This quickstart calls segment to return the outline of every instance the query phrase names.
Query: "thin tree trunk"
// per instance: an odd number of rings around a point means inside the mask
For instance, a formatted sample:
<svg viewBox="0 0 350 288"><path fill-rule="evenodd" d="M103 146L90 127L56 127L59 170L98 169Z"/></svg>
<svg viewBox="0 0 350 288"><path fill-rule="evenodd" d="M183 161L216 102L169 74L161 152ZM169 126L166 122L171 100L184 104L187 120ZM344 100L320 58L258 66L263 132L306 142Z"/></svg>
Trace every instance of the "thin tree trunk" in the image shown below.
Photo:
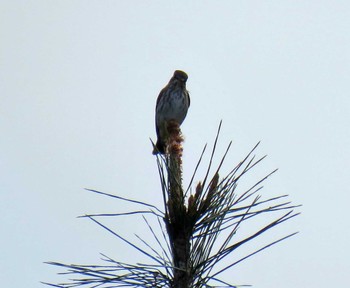
<svg viewBox="0 0 350 288"><path fill-rule="evenodd" d="M170 240L173 258L174 274L172 288L189 288L191 283L191 274L189 270L190 266L190 239L192 230L189 223L187 213L187 209L185 205L185 199L182 184L182 149L181 145L182 139L180 130L177 124L174 125L169 127L169 153L168 157L169 165L169 200L167 204L169 213L167 227L170 238Z"/></svg>

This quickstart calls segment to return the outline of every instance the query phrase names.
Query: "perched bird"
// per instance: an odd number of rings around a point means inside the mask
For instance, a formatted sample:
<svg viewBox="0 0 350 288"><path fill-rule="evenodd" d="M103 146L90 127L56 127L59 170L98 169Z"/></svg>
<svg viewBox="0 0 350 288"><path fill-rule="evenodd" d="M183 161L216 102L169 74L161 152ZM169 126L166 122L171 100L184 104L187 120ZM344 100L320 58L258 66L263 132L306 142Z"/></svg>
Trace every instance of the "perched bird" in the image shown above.
<svg viewBox="0 0 350 288"><path fill-rule="evenodd" d="M155 113L155 122L157 137L157 142L153 154L159 154L157 153L165 154L166 149L167 133L167 122L171 120L176 121L180 126L185 118L190 104L190 100L189 93L186 89L186 82L189 76L184 72L180 70L176 70L173 75L169 82L161 91L157 99Z"/></svg>

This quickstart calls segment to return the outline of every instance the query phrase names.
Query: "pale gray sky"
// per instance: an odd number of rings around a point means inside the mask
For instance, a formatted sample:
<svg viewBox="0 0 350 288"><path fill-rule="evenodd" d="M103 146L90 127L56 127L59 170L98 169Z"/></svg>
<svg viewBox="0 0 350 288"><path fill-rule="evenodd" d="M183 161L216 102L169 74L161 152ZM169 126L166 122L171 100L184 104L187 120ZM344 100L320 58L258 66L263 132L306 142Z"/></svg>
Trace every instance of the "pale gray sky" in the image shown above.
<svg viewBox="0 0 350 288"><path fill-rule="evenodd" d="M226 280L239 284L251 284L258 288L285 287L343 287L347 286L350 267L348 208L350 200L349 182L350 106L350 6L349 1L148 1L29 1L2 0L0 4L0 132L1 238L0 282L3 287L40 287L39 281L56 282L67 278L54 275L62 270L41 263L50 260L72 263L99 263L100 252L121 260L132 261L140 257L90 221L75 217L86 213L103 212L119 212L126 208L116 201L86 192L84 186L162 205L156 165L148 137L155 138L154 123L154 107L159 91L168 81L175 69L182 69L189 74L188 87L191 94L191 107L182 128L185 137L184 168L186 182L194 167L201 149L206 142L212 143L220 118L223 122L219 153L223 151L229 141L233 139L233 146L224 170L232 168L258 140L262 140L257 156L269 155L254 178L277 167L280 171L271 178L262 193L266 196L288 193L295 204L303 204L301 216L273 232L262 241L298 230L300 234L244 262L224 275ZM144 225L140 219L133 218L115 228L126 233L132 227L141 234ZM244 252L256 248L258 241Z"/></svg>

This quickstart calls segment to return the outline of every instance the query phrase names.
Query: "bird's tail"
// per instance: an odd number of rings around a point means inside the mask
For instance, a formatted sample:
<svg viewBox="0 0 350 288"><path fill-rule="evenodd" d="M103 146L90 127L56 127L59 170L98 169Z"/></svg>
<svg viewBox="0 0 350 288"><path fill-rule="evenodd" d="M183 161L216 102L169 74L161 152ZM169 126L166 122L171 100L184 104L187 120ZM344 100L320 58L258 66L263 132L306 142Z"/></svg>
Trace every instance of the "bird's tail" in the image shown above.
<svg viewBox="0 0 350 288"><path fill-rule="evenodd" d="M153 155L160 154L165 154L166 146L166 145L162 140L158 138L156 144L155 146L154 144L154 148L152 153Z"/></svg>

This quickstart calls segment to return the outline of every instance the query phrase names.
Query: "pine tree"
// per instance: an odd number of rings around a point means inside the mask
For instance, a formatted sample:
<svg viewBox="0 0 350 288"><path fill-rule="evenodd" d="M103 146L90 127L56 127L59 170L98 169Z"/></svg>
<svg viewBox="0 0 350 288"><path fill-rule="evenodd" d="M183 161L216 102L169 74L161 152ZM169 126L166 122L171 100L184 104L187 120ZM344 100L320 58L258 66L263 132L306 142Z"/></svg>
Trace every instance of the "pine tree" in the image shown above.
<svg viewBox="0 0 350 288"><path fill-rule="evenodd" d="M210 175L220 132L221 122L218 130L211 153L210 160L203 180L197 183L192 191L193 182L206 150L205 145L187 189L184 189L182 178L182 145L183 139L179 125L175 122L169 122L168 129L167 155L157 155L157 163L162 191L164 206L162 210L148 203L121 197L94 190L90 191L123 201L131 202L142 206L149 211L139 210L126 213L115 214L116 217L134 214L142 214L146 224L159 247L153 247L139 236L139 244L135 243L104 225L97 218L106 214L90 215L85 215L90 219L141 253L147 256L152 263L138 264L123 263L103 255L106 265L77 265L52 262L47 263L67 268L69 274L78 276L69 283L57 284L44 283L54 287L159 287L175 288L230 287L239 287L219 278L221 274L247 258L271 246L296 234L292 233L263 246L240 259L230 260L235 251L244 244L249 242L278 225L298 215L294 210L297 206L286 200L287 195L264 199L258 194L262 184L274 171L259 180L247 190L239 193L237 187L240 180L266 157L257 159L253 154L259 143L225 176L220 176L219 172L230 149L231 142L228 146L216 170ZM242 238L238 234L239 227L248 224L247 220L264 217L267 213L277 215L274 219L250 235ZM147 219L150 215L156 218L161 232L157 233ZM229 264L225 266L219 265L223 259Z"/></svg>

